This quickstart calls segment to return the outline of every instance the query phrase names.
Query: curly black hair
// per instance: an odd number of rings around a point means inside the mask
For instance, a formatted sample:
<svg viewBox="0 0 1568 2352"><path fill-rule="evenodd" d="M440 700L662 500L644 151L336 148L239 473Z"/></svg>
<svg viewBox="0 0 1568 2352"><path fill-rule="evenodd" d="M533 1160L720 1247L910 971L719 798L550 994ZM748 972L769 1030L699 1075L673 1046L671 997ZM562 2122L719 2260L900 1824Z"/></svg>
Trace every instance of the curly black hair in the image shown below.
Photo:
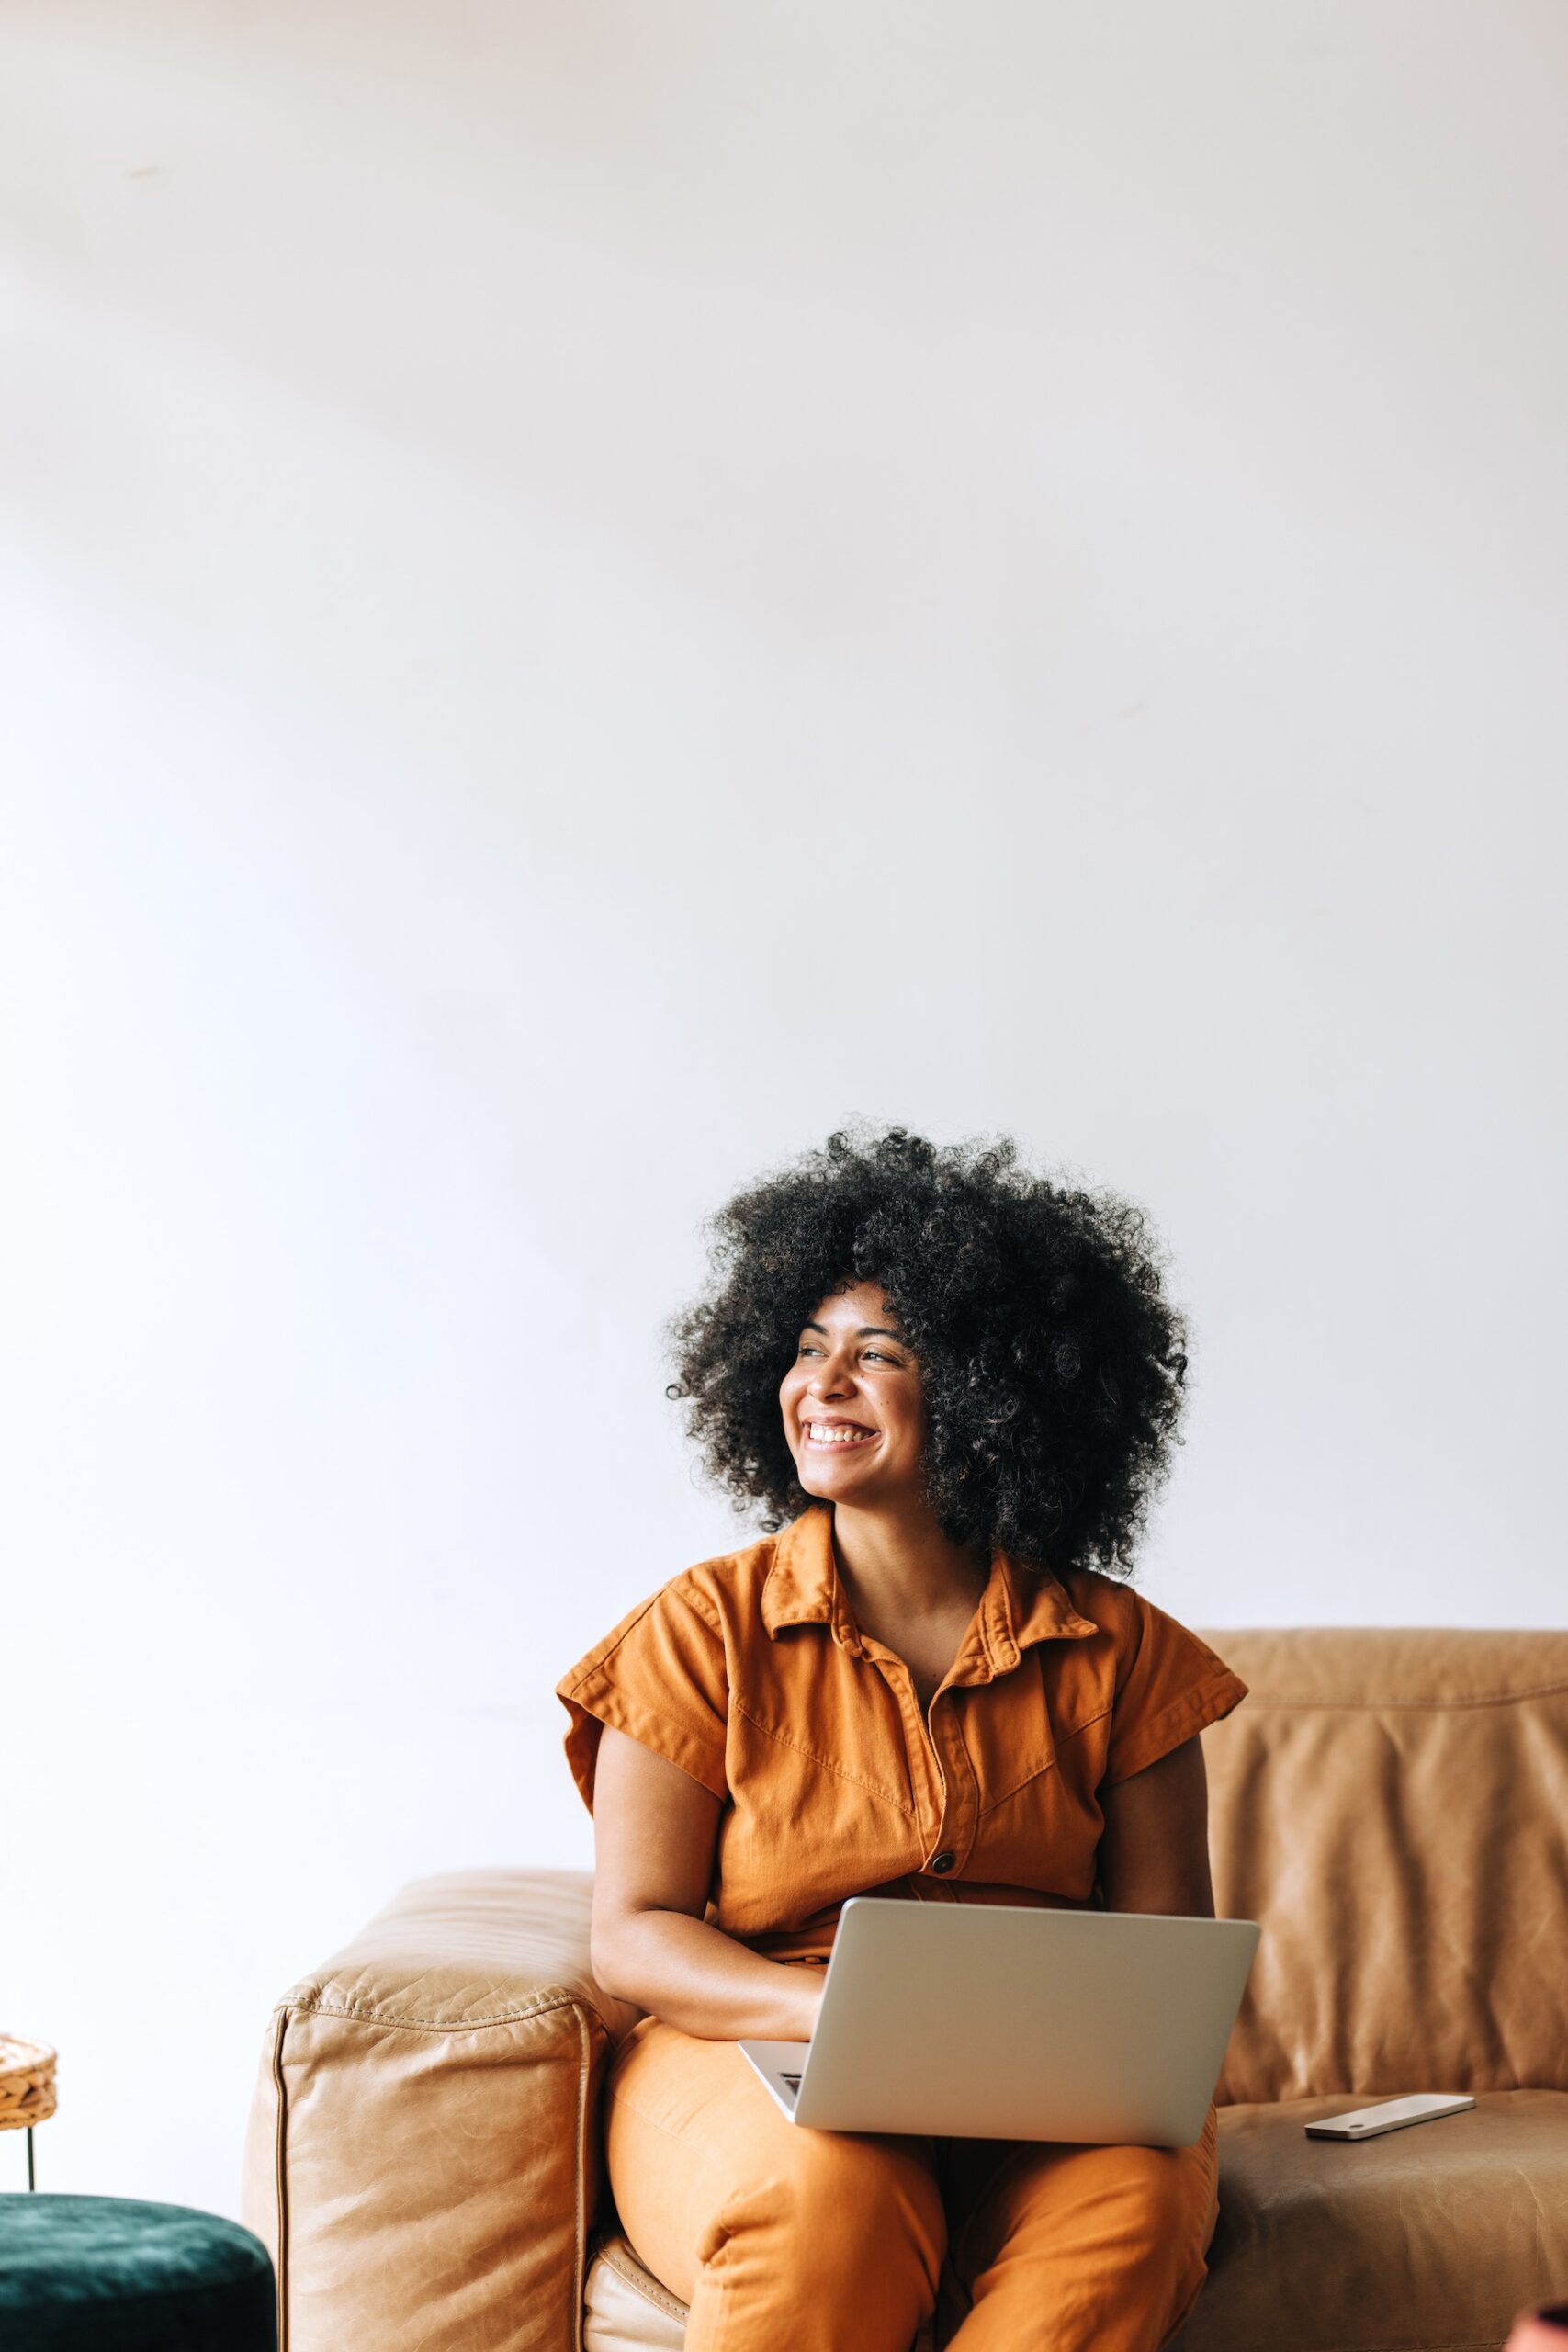
<svg viewBox="0 0 1568 2352"><path fill-rule="evenodd" d="M1125 1577L1177 1436L1186 1364L1184 1320L1162 1290L1163 1253L1137 1206L1101 1190L1069 1189L1030 1172L1010 1139L938 1147L897 1125L880 1132L840 1129L790 1166L742 1191L706 1223L713 1276L706 1293L665 1327L678 1375L665 1393L680 1401L707 1471L741 1513L763 1506L762 1528L774 1532L814 1500L797 1483L777 1395L799 1329L821 1299L863 1280L879 1284L920 1366L929 1424L923 1466L928 1501L951 1541L998 1546L1022 1567L1058 1574L1086 1566Z"/></svg>

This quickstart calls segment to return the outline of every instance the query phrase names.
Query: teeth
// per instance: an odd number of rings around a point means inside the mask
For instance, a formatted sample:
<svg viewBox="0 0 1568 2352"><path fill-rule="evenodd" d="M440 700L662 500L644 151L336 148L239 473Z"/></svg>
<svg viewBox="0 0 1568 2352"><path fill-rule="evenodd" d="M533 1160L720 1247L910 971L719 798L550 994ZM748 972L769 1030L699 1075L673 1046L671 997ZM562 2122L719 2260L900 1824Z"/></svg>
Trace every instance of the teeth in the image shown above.
<svg viewBox="0 0 1568 2352"><path fill-rule="evenodd" d="M808 1435L812 1442L818 1443L851 1443L863 1442L874 1433L864 1430L848 1427L809 1422L807 1426Z"/></svg>

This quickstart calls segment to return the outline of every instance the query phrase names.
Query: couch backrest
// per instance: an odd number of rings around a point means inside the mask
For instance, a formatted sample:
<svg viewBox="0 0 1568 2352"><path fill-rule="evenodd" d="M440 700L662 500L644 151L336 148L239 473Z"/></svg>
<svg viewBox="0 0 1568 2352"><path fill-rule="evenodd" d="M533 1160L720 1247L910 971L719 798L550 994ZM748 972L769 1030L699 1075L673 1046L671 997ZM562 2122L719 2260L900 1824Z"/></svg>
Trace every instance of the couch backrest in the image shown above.
<svg viewBox="0 0 1568 2352"><path fill-rule="evenodd" d="M1248 1701L1203 1736L1212 1792L1211 1836L1217 1906L1223 1915L1259 1919L1265 1933L1226 2064L1220 2097L1236 2103L1351 2091L1379 2094L1544 2087L1568 2090L1568 1633L1306 1629L1204 1634L1249 1687Z"/></svg>

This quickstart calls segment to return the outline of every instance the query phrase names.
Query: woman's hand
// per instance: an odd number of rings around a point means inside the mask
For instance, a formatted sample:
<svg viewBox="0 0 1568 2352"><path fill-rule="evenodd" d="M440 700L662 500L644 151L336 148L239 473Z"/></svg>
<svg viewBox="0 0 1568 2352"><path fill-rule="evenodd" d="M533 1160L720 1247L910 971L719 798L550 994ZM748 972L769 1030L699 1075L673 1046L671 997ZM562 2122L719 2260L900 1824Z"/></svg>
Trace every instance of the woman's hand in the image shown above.
<svg viewBox="0 0 1568 2352"><path fill-rule="evenodd" d="M1100 1794L1104 1824L1098 1854L1099 1878L1107 1908L1114 1911L1211 1917L1214 1915L1207 1838L1207 1784L1201 1739L1195 1736L1150 1767Z"/></svg>
<svg viewBox="0 0 1568 2352"><path fill-rule="evenodd" d="M591 1948L593 1973L603 1989L699 2038L807 2041L815 2023L824 1972L768 1961L705 1921L722 1803L697 1781L625 1734L606 1726L601 1734L593 1793L596 1860Z"/></svg>

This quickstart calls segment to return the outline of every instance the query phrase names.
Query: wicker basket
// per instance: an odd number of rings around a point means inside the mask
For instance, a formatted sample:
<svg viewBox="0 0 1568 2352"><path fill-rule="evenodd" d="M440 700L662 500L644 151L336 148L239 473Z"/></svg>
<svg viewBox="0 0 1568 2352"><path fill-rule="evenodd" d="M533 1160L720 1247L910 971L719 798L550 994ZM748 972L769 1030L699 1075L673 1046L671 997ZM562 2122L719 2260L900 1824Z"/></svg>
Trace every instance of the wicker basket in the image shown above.
<svg viewBox="0 0 1568 2352"><path fill-rule="evenodd" d="M0 2033L0 2131L28 2127L52 2115L56 2109L55 2051L46 2044Z"/></svg>

